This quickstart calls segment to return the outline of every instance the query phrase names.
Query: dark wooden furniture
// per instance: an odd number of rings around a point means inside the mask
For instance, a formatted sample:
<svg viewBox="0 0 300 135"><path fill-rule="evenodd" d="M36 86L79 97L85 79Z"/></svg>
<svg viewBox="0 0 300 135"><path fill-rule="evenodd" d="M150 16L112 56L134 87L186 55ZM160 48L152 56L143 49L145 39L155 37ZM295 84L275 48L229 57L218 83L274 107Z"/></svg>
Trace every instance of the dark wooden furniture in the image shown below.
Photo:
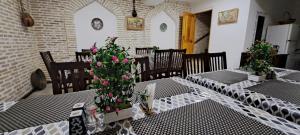
<svg viewBox="0 0 300 135"><path fill-rule="evenodd" d="M207 72L209 71L209 67L207 53L202 53L200 54L184 54L183 57L183 61L182 65L183 69L183 76L185 77L190 74L195 74L200 73Z"/></svg>
<svg viewBox="0 0 300 135"><path fill-rule="evenodd" d="M220 70L227 69L226 53L227 52L222 52L218 53L208 53L208 59L209 67L209 71L216 71Z"/></svg>
<svg viewBox="0 0 300 135"><path fill-rule="evenodd" d="M83 62L67 62L61 63L51 62L51 67L53 70L53 77L52 81L53 93L54 95L58 94L62 94L63 90L65 92L63 93L68 93L70 88L73 87L73 92L79 91L87 89L87 83L85 75L85 69L87 65Z"/></svg>
<svg viewBox="0 0 300 135"><path fill-rule="evenodd" d="M273 67L284 68L286 67L286 65L288 54L278 54L274 56L273 55L272 61L272 65Z"/></svg>
<svg viewBox="0 0 300 135"><path fill-rule="evenodd" d="M50 52L51 51L48 51L44 52L40 52L40 54L46 67L46 68L51 79L52 81L53 74L52 73L51 62L54 62L53 58Z"/></svg>
<svg viewBox="0 0 300 135"><path fill-rule="evenodd" d="M89 49L82 49L82 52L91 52L91 50Z"/></svg>
<svg viewBox="0 0 300 135"><path fill-rule="evenodd" d="M244 67L248 65L249 65L250 61L250 53L246 52L242 52L241 54L240 67Z"/></svg>
<svg viewBox="0 0 300 135"><path fill-rule="evenodd" d="M169 78L168 77L170 76L169 72L169 68L171 64L172 50L173 49L169 49L167 50L155 50L154 59L154 68L151 74L152 74L153 79Z"/></svg>
<svg viewBox="0 0 300 135"><path fill-rule="evenodd" d="M183 73L182 75L183 67L183 55L186 54L186 49L174 49L173 51L172 49L171 58L171 62L169 67L170 77L174 76L178 76L182 77Z"/></svg>
<svg viewBox="0 0 300 135"><path fill-rule="evenodd" d="M140 58L135 58L135 62L134 63L137 67L137 72L136 70L135 74L138 78L137 77L136 82L141 82L150 80L150 72L149 57L142 57Z"/></svg>
<svg viewBox="0 0 300 135"><path fill-rule="evenodd" d="M75 52L76 56L76 61L79 62L86 62L87 59L91 56L90 52Z"/></svg>
<svg viewBox="0 0 300 135"><path fill-rule="evenodd" d="M152 53L150 52L152 52L154 48L153 48L147 47L149 48L136 48L136 54L139 55L148 55Z"/></svg>

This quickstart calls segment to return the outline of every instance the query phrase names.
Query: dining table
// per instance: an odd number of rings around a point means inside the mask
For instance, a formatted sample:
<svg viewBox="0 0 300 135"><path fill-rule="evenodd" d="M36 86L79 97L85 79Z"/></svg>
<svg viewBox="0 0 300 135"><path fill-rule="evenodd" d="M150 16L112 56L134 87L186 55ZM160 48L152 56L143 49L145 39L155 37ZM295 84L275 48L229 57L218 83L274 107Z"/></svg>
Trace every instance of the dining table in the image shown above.
<svg viewBox="0 0 300 135"><path fill-rule="evenodd" d="M248 76L253 74L251 72L243 69L227 69L219 71L209 72L197 74L188 75L186 79L200 85L232 98L240 101L246 104L257 108L265 111L271 114L285 119L300 125L300 72L295 70L271 67L277 77L273 79L268 79L261 81L254 81L248 78Z"/></svg>
<svg viewBox="0 0 300 135"><path fill-rule="evenodd" d="M263 134L282 135L280 134L293 135L300 134L300 125L277 116L272 115L265 111L246 104L241 101L237 100L213 90L202 86L189 80L177 77L166 78L138 83L134 89L135 93L141 91L149 84L157 83L153 103L153 114L149 115L144 113L140 107L138 100L132 100L133 105L133 117L129 119L102 125L95 130L89 128L88 134L122 134L126 135L165 134L212 134L236 134L251 135L255 134L259 135ZM73 104L84 102L86 106L92 105L94 102L95 90L87 90L83 91L58 95L44 96L25 99L18 101L1 104L6 107L0 113L0 133L7 135L28 134L40 135L49 134L65 135L69 134L69 123L68 119L72 110Z"/></svg>

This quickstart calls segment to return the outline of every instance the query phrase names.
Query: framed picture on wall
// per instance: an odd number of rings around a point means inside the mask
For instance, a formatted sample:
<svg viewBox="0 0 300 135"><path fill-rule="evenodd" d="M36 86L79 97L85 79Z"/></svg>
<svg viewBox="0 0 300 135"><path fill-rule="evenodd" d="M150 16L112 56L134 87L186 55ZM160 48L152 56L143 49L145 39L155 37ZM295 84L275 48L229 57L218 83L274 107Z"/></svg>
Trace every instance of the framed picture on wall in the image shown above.
<svg viewBox="0 0 300 135"><path fill-rule="evenodd" d="M225 24L236 23L238 19L239 9L237 8L229 10L219 12L218 15L218 24L221 25Z"/></svg>
<svg viewBox="0 0 300 135"><path fill-rule="evenodd" d="M144 30L144 20L143 18L133 17L127 17L126 20L127 26L127 30L133 30L140 31Z"/></svg>

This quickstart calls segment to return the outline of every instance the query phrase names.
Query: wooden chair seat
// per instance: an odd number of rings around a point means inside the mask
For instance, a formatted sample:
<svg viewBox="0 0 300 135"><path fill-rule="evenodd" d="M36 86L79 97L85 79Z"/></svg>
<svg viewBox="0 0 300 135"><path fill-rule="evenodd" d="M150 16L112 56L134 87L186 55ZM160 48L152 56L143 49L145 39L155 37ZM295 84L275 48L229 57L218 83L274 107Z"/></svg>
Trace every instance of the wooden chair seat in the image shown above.
<svg viewBox="0 0 300 135"><path fill-rule="evenodd" d="M186 77L188 75L192 74L196 74L206 72L210 71L209 70L209 66L208 57L207 53L202 53L200 54L184 54L183 57L183 61L182 65L183 69L183 76Z"/></svg>
<svg viewBox="0 0 300 135"><path fill-rule="evenodd" d="M75 52L76 57L76 61L79 62L88 62L86 61L90 58L91 54L90 52Z"/></svg>
<svg viewBox="0 0 300 135"><path fill-rule="evenodd" d="M150 55L153 51L154 48L148 47L144 47L146 48L136 48L136 54L139 55Z"/></svg>
<svg viewBox="0 0 300 135"><path fill-rule="evenodd" d="M150 75L152 72L150 69L149 61L149 57L143 57L139 58L135 58L135 62L134 63L137 67L138 70L135 73L135 75L139 78L137 78L136 82L141 82L150 80Z"/></svg>
<svg viewBox="0 0 300 135"><path fill-rule="evenodd" d="M72 88L73 90L73 92L84 90L87 88L88 84L87 80L92 78L90 77L88 77L85 73L85 69L90 68L83 62L69 62L61 63L51 62L51 66L53 69L53 74L54 74L52 82L53 92L53 94L62 94L62 92L66 93L70 92L69 89Z"/></svg>

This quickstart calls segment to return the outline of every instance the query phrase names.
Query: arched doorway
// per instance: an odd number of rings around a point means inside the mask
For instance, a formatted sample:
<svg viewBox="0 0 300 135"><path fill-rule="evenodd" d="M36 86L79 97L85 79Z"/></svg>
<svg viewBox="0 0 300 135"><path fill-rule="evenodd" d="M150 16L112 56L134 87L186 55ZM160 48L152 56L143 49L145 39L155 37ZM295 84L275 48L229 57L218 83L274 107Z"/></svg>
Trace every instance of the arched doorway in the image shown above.
<svg viewBox="0 0 300 135"><path fill-rule="evenodd" d="M90 48L96 41L98 47L104 46L105 40L108 36L116 36L117 26L117 21L116 16L97 2L94 2L77 11L74 15L74 20L76 35L77 47L77 51L81 51L81 49L86 49Z"/></svg>
<svg viewBox="0 0 300 135"><path fill-rule="evenodd" d="M172 19L172 18L168 16L165 12L161 12L151 18L151 24L150 28L151 32L151 45L153 46L157 46L161 49L175 49L177 48L176 41L176 27L175 23Z"/></svg>

